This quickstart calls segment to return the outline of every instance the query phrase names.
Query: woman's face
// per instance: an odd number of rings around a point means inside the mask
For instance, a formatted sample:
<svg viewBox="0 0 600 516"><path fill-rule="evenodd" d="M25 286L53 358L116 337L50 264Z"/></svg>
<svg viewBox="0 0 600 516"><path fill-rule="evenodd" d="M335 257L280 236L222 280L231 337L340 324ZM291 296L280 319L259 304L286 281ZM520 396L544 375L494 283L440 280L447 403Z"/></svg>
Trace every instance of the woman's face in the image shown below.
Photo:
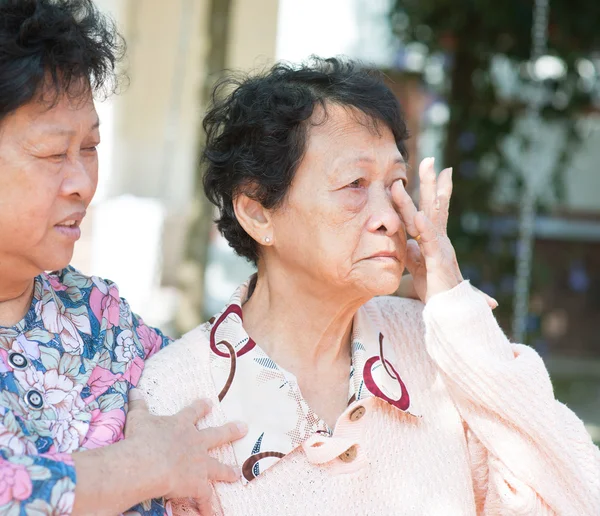
<svg viewBox="0 0 600 516"><path fill-rule="evenodd" d="M397 289L403 272L406 249L406 235L404 226L392 201L391 188L394 182L407 180L406 165L396 145L392 132L382 122L376 130L363 114L340 106L328 105L326 122L318 124L323 118L323 111L317 111L312 119L317 123L310 127L305 155L297 171L285 203L272 214L274 242L273 251L287 272L321 285L332 292L349 292L367 297L392 293Z"/></svg>
<svg viewBox="0 0 600 516"><path fill-rule="evenodd" d="M74 245L80 234L79 225L94 194L97 184L98 162L96 148L99 142L98 118L91 95L72 100L64 95L52 109L42 102L34 101L18 109L0 123L0 265L14 271L15 276L35 275L44 270L58 270L68 265L73 253Z"/></svg>

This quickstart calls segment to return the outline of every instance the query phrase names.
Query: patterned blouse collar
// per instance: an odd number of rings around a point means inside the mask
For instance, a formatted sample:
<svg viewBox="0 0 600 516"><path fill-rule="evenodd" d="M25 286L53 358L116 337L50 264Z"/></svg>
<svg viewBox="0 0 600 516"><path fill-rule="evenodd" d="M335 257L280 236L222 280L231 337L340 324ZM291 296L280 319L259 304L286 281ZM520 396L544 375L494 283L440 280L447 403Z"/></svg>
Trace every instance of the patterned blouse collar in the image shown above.
<svg viewBox="0 0 600 516"><path fill-rule="evenodd" d="M211 369L221 405L229 420L241 420L248 424L249 431L246 437L234 443L233 447L245 480L249 481L316 434L331 435L331 431L323 420L316 415L302 397L295 376L280 367L249 337L243 326L242 304L247 300L253 276L236 291L223 311L210 320ZM349 389L350 396L349 406L374 396L403 412L417 417L409 392L400 375L402 364L366 309L362 306L354 316L352 335L352 364Z"/></svg>

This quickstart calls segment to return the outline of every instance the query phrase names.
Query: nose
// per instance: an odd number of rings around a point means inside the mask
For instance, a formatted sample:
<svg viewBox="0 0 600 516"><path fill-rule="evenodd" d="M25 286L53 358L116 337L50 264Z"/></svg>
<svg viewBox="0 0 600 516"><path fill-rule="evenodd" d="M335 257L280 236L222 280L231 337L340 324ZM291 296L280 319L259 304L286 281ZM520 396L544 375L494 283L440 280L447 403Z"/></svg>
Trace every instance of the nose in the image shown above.
<svg viewBox="0 0 600 516"><path fill-rule="evenodd" d="M388 236L392 236L398 232L402 226L402 222L394 204L391 193L391 189L385 188L381 188L372 192L369 201L372 205L371 214L369 218L368 229L372 232L381 232Z"/></svg>
<svg viewBox="0 0 600 516"><path fill-rule="evenodd" d="M98 164L96 156L93 159L80 155L68 160L65 165L67 168L61 187L61 193L66 197L75 197L81 199L86 206L90 203L96 190L98 174Z"/></svg>

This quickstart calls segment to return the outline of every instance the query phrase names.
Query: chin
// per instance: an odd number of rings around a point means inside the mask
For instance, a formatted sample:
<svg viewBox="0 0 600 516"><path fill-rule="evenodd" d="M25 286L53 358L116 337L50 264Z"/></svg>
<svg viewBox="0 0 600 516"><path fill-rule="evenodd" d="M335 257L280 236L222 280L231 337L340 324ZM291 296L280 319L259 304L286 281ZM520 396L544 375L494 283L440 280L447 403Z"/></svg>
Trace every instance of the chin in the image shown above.
<svg viewBox="0 0 600 516"><path fill-rule="evenodd" d="M51 253L49 253L40 260L38 262L39 268L45 271L58 271L63 269L67 267L70 263L73 256L74 250L72 247L70 250L63 249L59 250L55 250Z"/></svg>
<svg viewBox="0 0 600 516"><path fill-rule="evenodd" d="M363 286L369 293L372 297L390 295L395 293L399 287L402 276L402 270L396 271L387 270L381 271L381 270L364 278Z"/></svg>

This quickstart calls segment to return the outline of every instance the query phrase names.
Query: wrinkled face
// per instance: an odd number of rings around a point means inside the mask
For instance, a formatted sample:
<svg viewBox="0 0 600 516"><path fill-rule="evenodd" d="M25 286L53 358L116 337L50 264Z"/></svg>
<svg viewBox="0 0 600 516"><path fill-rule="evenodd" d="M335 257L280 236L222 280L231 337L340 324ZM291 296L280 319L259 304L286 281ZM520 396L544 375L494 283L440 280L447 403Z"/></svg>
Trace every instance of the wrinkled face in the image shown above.
<svg viewBox="0 0 600 516"><path fill-rule="evenodd" d="M407 182L406 165L396 145L392 132L381 123L376 131L363 114L335 105L328 105L326 122L318 123L323 120L323 111L317 111L313 117L316 124L309 129L305 155L297 171L285 203L272 214L276 255L288 273L299 275L322 285L332 292L342 292L363 297L390 294L397 289L403 272L406 249L406 235L404 226L392 201L391 188L395 181Z"/></svg>
<svg viewBox="0 0 600 516"><path fill-rule="evenodd" d="M58 270L68 265L73 253L74 245L80 234L79 225L94 194L97 184L98 163L96 149L99 142L98 119L91 95L73 101L64 95L53 108L37 100L19 108L0 123L0 264L7 265L18 275L36 275L45 270Z"/></svg>

